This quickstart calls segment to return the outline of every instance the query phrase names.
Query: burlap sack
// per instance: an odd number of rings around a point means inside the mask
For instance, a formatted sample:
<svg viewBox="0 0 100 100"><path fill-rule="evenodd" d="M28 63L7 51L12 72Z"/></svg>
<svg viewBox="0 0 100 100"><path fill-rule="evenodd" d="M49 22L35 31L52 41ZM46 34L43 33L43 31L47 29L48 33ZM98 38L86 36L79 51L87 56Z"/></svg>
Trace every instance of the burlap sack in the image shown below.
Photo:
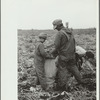
<svg viewBox="0 0 100 100"><path fill-rule="evenodd" d="M45 61L45 65L44 66L46 78L46 82L48 87L53 87L53 85L55 81L56 74L57 70L57 68L55 64L56 59L48 59L46 60Z"/></svg>

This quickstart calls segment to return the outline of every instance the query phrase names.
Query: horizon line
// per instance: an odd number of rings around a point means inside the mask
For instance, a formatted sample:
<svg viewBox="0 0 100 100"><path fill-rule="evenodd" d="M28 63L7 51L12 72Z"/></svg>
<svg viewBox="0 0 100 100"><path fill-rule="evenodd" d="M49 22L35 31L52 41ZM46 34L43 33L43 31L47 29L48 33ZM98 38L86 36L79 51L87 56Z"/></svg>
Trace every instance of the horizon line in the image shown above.
<svg viewBox="0 0 100 100"><path fill-rule="evenodd" d="M16 30L55 30L53 29L39 29L27 28L28 29L24 28L19 28ZM89 27L87 28L71 28L74 29L96 29L96 27ZM69 29L70 29L70 28L69 27Z"/></svg>

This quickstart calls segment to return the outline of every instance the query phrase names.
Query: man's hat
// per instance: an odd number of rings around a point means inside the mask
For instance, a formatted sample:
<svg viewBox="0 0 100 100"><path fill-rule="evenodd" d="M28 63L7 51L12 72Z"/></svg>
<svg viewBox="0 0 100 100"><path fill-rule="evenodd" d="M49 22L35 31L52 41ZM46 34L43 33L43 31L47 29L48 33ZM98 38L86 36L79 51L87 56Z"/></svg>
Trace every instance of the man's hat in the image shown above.
<svg viewBox="0 0 100 100"><path fill-rule="evenodd" d="M42 33L39 34L39 38L41 38L46 39L47 38L47 34L42 32Z"/></svg>
<svg viewBox="0 0 100 100"><path fill-rule="evenodd" d="M55 30L57 26L57 25L61 25L62 24L62 20L61 19L58 19L54 20L52 24L53 24L54 28Z"/></svg>

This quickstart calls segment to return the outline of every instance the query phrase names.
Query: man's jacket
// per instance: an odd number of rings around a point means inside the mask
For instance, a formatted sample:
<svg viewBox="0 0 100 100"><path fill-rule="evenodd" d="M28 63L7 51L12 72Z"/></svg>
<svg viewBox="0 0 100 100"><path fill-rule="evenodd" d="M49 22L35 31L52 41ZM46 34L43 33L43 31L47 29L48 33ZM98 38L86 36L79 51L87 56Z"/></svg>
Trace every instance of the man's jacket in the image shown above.
<svg viewBox="0 0 100 100"><path fill-rule="evenodd" d="M55 50L54 48L53 53L56 53L57 52L59 56L62 60L65 59L66 59L66 60L75 58L75 40L73 34L70 32L64 27L61 27L63 28L59 31L58 32L55 38L54 45L55 43ZM65 32L67 35L67 36L64 34Z"/></svg>

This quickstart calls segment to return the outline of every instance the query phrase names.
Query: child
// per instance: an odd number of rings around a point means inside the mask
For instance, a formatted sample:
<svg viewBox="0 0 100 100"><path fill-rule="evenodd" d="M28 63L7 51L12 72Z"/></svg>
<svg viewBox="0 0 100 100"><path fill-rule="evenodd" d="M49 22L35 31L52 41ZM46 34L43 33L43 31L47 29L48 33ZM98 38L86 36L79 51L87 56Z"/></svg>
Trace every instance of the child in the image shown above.
<svg viewBox="0 0 100 100"><path fill-rule="evenodd" d="M40 33L38 37L39 39L35 45L35 49L34 58L34 62L37 75L38 76L41 87L45 90L46 88L46 81L44 67L46 57L47 58L52 58L52 56L51 55L46 53L44 49L44 44L43 44L47 38L47 34L43 33Z"/></svg>

